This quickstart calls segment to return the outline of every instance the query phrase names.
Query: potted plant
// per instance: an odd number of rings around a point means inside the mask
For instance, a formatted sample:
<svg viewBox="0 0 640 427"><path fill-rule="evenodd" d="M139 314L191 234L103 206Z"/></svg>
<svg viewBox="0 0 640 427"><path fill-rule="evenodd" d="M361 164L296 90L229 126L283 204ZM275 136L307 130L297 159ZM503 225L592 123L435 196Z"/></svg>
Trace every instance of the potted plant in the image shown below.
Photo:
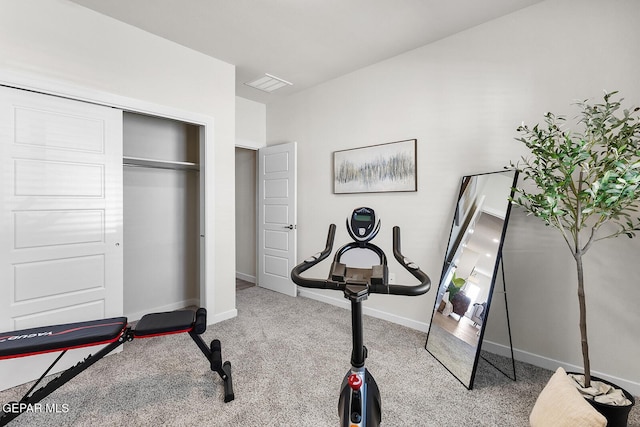
<svg viewBox="0 0 640 427"><path fill-rule="evenodd" d="M584 387L590 387L591 380L584 283L583 257L596 241L623 235L633 238L640 227L637 215L640 195L640 122L638 116L640 108L622 109L621 99L615 100L617 92L605 93L603 103L578 102L579 112L577 123L582 132L572 132L564 127L566 118L549 113L544 116L544 124L530 127L523 123L517 130L520 136L516 139L524 144L531 152L530 156L522 158L515 166L530 185L527 189L515 187L512 201L560 232L575 260L579 310L579 322L584 372ZM626 425L626 417L630 409L629 405L622 425Z"/></svg>
<svg viewBox="0 0 640 427"><path fill-rule="evenodd" d="M455 296L462 288L466 282L466 280L462 278L456 277L456 273L454 272L453 276L447 290L449 293L449 300L452 301Z"/></svg>

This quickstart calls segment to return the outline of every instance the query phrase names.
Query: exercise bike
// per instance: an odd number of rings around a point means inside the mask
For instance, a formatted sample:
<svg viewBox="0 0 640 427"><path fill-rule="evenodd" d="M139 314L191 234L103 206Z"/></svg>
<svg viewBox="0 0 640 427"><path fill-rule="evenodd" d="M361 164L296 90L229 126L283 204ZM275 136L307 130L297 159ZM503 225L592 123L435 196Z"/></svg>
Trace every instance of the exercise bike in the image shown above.
<svg viewBox="0 0 640 427"><path fill-rule="evenodd" d="M415 277L420 281L419 285L409 286L389 284L387 261L385 254L380 248L370 242L380 231L380 222L371 208L363 207L354 210L346 222L347 231L354 241L342 246L335 254L327 280L304 278L300 274L327 258L332 251L336 228L335 224L330 225L325 249L305 260L291 271L291 279L298 285L309 288L330 289L343 291L345 296L351 303L353 348L351 355L351 368L344 377L341 387L338 410L342 426L355 427L377 427L381 421L381 398L379 389L373 377L365 366L368 350L363 344L362 303L371 293L413 296L424 294L430 289L431 283L430 279L418 266L402 255L400 247L400 230L398 226L393 227L393 250L396 260Z"/></svg>

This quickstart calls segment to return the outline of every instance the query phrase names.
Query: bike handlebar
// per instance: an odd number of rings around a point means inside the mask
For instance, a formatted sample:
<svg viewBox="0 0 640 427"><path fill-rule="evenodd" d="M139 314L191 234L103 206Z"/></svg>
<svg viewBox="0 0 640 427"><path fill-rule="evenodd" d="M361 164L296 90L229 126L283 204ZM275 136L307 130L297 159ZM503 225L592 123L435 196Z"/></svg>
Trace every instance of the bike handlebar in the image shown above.
<svg viewBox="0 0 640 427"><path fill-rule="evenodd" d="M369 293L375 293L399 295L414 296L420 295L428 292L431 286L431 281L427 274L422 271L417 265L402 255L400 245L400 228L397 226L393 226L393 248L394 256L399 263L417 279L422 283L418 285L376 284L369 284ZM330 224L325 249L321 252L315 254L292 269L291 274L292 280L298 285L305 287L323 289L344 290L347 284L347 281L342 282L329 279L324 280L318 279L304 278L300 274L328 257L332 251L336 228L335 224Z"/></svg>
<svg viewBox="0 0 640 427"><path fill-rule="evenodd" d="M332 251L336 228L335 224L331 224L329 228L326 245L323 251L315 254L292 269L291 276L292 280L298 285L309 288L332 289L341 289L338 287L334 287L330 286L327 280L312 279L301 277L300 274L328 257Z"/></svg>
<svg viewBox="0 0 640 427"><path fill-rule="evenodd" d="M401 285L388 285L395 290L388 293L398 295L407 295L411 296L420 295L428 292L431 286L431 281L427 274L422 271L419 266L406 257L402 255L401 251L400 232L400 228L397 226L393 226L393 250L394 256L399 263L417 279L421 282L420 285L411 286Z"/></svg>

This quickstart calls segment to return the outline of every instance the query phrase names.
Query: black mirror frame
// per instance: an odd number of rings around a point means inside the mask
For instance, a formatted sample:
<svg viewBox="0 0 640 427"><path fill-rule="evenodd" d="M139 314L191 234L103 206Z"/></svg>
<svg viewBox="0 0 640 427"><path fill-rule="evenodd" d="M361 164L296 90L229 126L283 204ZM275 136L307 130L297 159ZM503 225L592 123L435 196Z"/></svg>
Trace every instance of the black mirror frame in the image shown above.
<svg viewBox="0 0 640 427"><path fill-rule="evenodd" d="M519 171L515 169L508 169L506 170L469 175L464 176L461 180L460 188L454 211L454 218L452 223L447 246L445 250L443 267L439 282L426 340L425 343L425 349L448 371L469 390L472 390L475 378L483 340L492 300L498 271L502 261L502 252L511 210L512 204L509 200L513 198L518 179ZM435 314L438 307L438 295L445 274L448 270L449 258L453 254L450 254L451 240L456 220L458 205L468 182L464 182L466 178L502 173L513 172L513 180L509 192L509 199L506 201L507 205L499 244L496 253L496 257L486 305L483 324L481 325L472 368L469 383L467 384L457 375L450 370L448 366L427 348Z"/></svg>

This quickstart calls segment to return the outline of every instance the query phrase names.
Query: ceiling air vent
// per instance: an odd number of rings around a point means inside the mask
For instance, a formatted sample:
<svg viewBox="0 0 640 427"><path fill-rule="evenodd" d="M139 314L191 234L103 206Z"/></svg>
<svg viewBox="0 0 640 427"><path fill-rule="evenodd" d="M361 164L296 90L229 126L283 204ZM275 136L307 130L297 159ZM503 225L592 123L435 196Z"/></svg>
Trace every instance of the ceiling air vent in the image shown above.
<svg viewBox="0 0 640 427"><path fill-rule="evenodd" d="M244 84L262 91L270 93L280 88L287 86L291 86L292 83L282 79L269 74L265 73L265 76Z"/></svg>

